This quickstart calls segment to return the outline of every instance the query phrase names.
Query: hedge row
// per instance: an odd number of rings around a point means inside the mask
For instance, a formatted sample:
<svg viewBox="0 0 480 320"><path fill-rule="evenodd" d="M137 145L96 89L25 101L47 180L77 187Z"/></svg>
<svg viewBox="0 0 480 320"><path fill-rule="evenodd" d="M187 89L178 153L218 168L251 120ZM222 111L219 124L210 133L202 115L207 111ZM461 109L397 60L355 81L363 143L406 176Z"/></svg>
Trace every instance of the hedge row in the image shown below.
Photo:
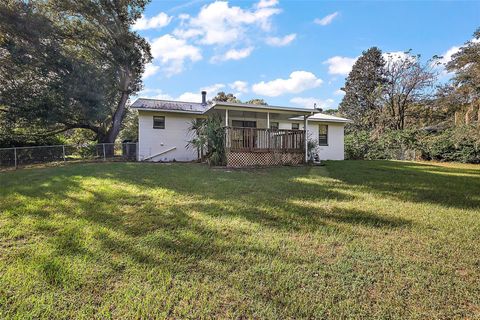
<svg viewBox="0 0 480 320"><path fill-rule="evenodd" d="M438 133L430 133L423 130L414 130L388 131L381 134L372 134L365 131L361 131L345 135L345 151L347 159L402 159L409 152L413 157L425 160L448 161L454 161L468 163L480 163L480 127L473 125L450 128Z"/></svg>

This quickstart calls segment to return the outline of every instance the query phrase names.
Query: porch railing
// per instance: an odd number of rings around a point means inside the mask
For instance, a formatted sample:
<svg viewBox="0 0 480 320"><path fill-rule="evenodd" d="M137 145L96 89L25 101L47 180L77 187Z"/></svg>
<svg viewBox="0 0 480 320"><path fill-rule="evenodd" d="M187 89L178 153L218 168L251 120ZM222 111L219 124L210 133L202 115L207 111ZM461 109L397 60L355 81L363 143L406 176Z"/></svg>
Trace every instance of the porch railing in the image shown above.
<svg viewBox="0 0 480 320"><path fill-rule="evenodd" d="M232 151L255 152L267 152L271 151L280 152L303 152L304 148L305 130L266 129L253 128L225 127L225 146L227 150Z"/></svg>

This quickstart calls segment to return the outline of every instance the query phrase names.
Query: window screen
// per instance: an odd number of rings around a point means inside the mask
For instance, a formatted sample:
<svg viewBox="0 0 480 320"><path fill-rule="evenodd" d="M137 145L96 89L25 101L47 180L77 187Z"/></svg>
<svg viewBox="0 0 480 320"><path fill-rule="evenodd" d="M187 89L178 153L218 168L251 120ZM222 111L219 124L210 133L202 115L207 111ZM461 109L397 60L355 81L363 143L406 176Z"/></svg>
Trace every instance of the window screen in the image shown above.
<svg viewBox="0 0 480 320"><path fill-rule="evenodd" d="M299 123L292 123L292 130L299 130L300 126L299 127Z"/></svg>
<svg viewBox="0 0 480 320"><path fill-rule="evenodd" d="M279 129L279 122L270 122L270 129Z"/></svg>
<svg viewBox="0 0 480 320"><path fill-rule="evenodd" d="M319 125L319 145L322 146L328 146L328 125Z"/></svg>
<svg viewBox="0 0 480 320"><path fill-rule="evenodd" d="M256 121L246 121L236 120L232 120L232 126L235 127L241 127L256 128Z"/></svg>
<svg viewBox="0 0 480 320"><path fill-rule="evenodd" d="M153 128L156 129L165 129L165 117L163 116L154 116L153 119Z"/></svg>

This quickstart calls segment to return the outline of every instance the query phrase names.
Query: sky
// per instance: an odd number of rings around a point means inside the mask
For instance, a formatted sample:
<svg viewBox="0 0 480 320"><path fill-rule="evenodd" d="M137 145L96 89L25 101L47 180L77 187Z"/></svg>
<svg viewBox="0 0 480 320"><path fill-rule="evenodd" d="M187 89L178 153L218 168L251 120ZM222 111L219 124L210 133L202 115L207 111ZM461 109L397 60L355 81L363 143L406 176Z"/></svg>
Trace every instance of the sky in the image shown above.
<svg viewBox="0 0 480 320"><path fill-rule="evenodd" d="M271 105L313 108L314 103L325 109L337 108L343 96L342 87L355 59L365 50L375 45L386 53L400 53L411 49L413 54L420 54L424 63L434 55L443 56L443 63L466 42L472 39L473 32L480 27L480 1L285 1L277 0L241 1L167 1L153 0L147 7L141 19L132 28L148 40L151 45L153 60L147 67L143 76L144 88L138 95L140 97L197 102L201 100L200 90L206 90L209 100L219 91L231 92L243 101L255 98L261 98Z"/></svg>

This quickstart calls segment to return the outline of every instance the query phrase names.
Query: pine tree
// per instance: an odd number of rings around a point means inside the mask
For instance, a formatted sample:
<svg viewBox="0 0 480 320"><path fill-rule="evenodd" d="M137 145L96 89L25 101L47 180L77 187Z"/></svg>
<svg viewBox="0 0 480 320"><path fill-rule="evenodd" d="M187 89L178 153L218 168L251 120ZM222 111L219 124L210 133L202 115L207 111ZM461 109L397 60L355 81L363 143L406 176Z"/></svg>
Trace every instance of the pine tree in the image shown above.
<svg viewBox="0 0 480 320"><path fill-rule="evenodd" d="M346 117L353 120L352 127L356 129L373 129L377 122L381 105L381 99L382 87L385 81L384 74L384 68L385 62L380 49L373 47L363 52L361 57L354 64L352 70L348 76L344 87L345 95L339 106L339 112Z"/></svg>

